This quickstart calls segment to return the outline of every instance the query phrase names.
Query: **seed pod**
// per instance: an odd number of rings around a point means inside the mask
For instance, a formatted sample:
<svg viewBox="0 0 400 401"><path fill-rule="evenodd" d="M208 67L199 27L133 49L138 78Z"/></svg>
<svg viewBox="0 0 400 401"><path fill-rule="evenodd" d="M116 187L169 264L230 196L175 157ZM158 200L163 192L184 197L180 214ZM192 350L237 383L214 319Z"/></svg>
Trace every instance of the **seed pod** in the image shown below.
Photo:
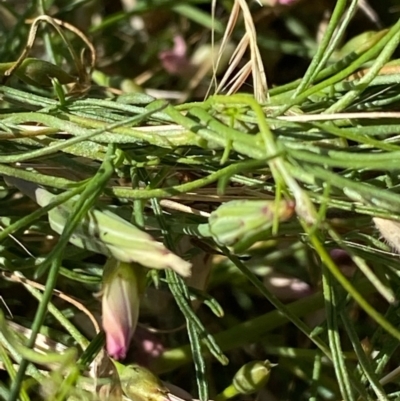
<svg viewBox="0 0 400 401"><path fill-rule="evenodd" d="M43 60L32 58L26 58L17 69L15 73L19 79L30 85L39 86L52 86L51 78L56 78L62 84L66 84L74 82L76 80L73 77L64 71L58 66Z"/></svg>
<svg viewBox="0 0 400 401"><path fill-rule="evenodd" d="M262 239L263 232L271 227L273 223L276 213L279 221L285 221L293 215L294 209L294 202L283 200L278 203L275 201L251 200L229 201L217 208L209 217L209 227L211 235L218 244L225 246L232 247L235 252L241 252L247 249L258 240Z"/></svg>
<svg viewBox="0 0 400 401"><path fill-rule="evenodd" d="M271 368L275 366L267 360L265 361L253 361L243 365L235 375L233 379L233 385L239 394L251 394L260 390L266 385L269 379L270 375Z"/></svg>

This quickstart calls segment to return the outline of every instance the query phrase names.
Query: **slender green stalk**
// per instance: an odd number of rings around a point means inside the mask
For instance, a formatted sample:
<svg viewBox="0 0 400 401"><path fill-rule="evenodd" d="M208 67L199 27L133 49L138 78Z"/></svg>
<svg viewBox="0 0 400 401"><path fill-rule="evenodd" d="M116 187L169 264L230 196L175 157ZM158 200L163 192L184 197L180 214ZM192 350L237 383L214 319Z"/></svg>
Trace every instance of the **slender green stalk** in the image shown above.
<svg viewBox="0 0 400 401"><path fill-rule="evenodd" d="M31 328L32 332L27 344L27 348L32 348L35 343L37 335L44 320L45 315L47 311L47 307L50 300L58 278L58 273L61 263L61 257L53 259L46 283L46 287L43 296L42 301L37 308L34 320ZM19 396L22 383L25 373L29 363L28 360L23 358L20 362L16 377L12 384L10 391L10 396L9 401L16 401Z"/></svg>
<svg viewBox="0 0 400 401"><path fill-rule="evenodd" d="M5 366L7 372L10 377L11 380L15 380L16 376L16 372L13 365L11 360L6 352L5 348L0 344L0 359L3 363ZM20 395L21 401L29 401L30 399L25 389L21 389Z"/></svg>
<svg viewBox="0 0 400 401"><path fill-rule="evenodd" d="M331 273L327 270L322 274L323 287L323 291L325 303L325 310L327 314L327 325L330 350L332 350L332 359L335 369L336 375L341 392L344 401L355 401L355 398L349 377L349 372L345 363L341 347L340 333L339 332L337 311L338 305L331 278Z"/></svg>
<svg viewBox="0 0 400 401"><path fill-rule="evenodd" d="M310 392L312 396L309 401L317 401L317 391L319 384L321 372L321 367L322 363L321 358L321 353L317 352L315 355L314 360L313 370L312 377L312 384Z"/></svg>
<svg viewBox="0 0 400 401"><path fill-rule="evenodd" d="M314 78L322 68L327 59L333 51L332 47L328 52L327 49L338 26L340 22L340 19L344 12L347 4L347 0L337 0L334 10L330 19L324 35L321 42L318 47L317 52L313 58L310 65L295 92L293 95L294 98L300 94L305 88L307 88ZM341 27L345 27L345 24L342 24Z"/></svg>
<svg viewBox="0 0 400 401"><path fill-rule="evenodd" d="M345 79L359 68L363 67L363 64L379 55L379 54L393 37L397 38L398 27L400 24L399 22L393 26L385 36L376 44L360 56L347 67L341 70L333 76L317 84L310 88L305 90L299 95L287 102L272 115L275 116L281 115L291 107L295 105L300 104L305 101L309 97L330 86ZM391 49L395 41L390 46Z"/></svg>
<svg viewBox="0 0 400 401"><path fill-rule="evenodd" d="M214 337L223 352L238 348L246 344L255 343L260 341L271 331L289 322L288 317L283 315L278 309L273 311L238 324L226 330L216 334ZM191 354L189 345L184 345L164 352L158 359L153 362L152 368L159 373L165 373L191 362ZM294 302L286 306L287 310L298 318L323 308L324 304L324 300L321 293L316 293L305 298ZM375 291L366 280L358 283L357 287L362 294L367 295Z"/></svg>
<svg viewBox="0 0 400 401"><path fill-rule="evenodd" d="M112 187L106 191L119 198L136 199L165 198L184 193L193 191L199 188L209 185L226 176L232 176L240 173L244 171L264 166L269 157L265 161L253 160L249 160L233 164L218 170L200 179L170 187L151 189L135 189L116 187ZM76 185L76 183L66 179L20 170L12 167L0 165L0 174L18 177L28 181L61 189L65 189ZM61 200L61 195L59 195Z"/></svg>
<svg viewBox="0 0 400 401"><path fill-rule="evenodd" d="M73 231L89 208L92 206L104 188L114 170L113 164L115 148L110 146L108 155L97 175L93 177L90 183L82 193L79 199L76 203L76 209L69 217L66 225L58 243L47 259L47 263L41 266L41 271L49 262L51 265L46 282L45 290L41 301L36 312L31 328L32 332L27 344L27 348L32 348L35 343L36 337L44 320L51 297L57 281L62 259L63 251L67 242ZM9 401L16 401L18 397L28 363L27 359L22 359L17 374L15 381L13 381L11 388Z"/></svg>
<svg viewBox="0 0 400 401"><path fill-rule="evenodd" d="M42 216L47 214L51 210L61 204L65 202L83 191L83 187L79 186L73 190L57 195L53 201L47 205L18 220L14 223L3 229L0 233L0 242L5 240L9 236L19 230L27 226Z"/></svg>
<svg viewBox="0 0 400 401"><path fill-rule="evenodd" d="M314 342L321 351L330 359L332 358L331 352L328 345L318 336L314 334L312 334L312 330L293 313L283 303L279 301L277 297L272 294L262 283L250 270L246 265L241 262L238 258L230 254L228 250L226 249L223 250L226 255L245 276L258 290L261 293L267 298L270 303L274 305L277 310L281 313Z"/></svg>
<svg viewBox="0 0 400 401"><path fill-rule="evenodd" d="M367 313L389 333L394 337L400 340L400 331L397 329L389 322L375 309L374 309L347 279L334 263L325 248L322 246L315 233L311 233L309 228L306 228L304 224L305 230L309 232L311 244L314 246L320 257L322 262L329 270L335 278L342 286L357 302L365 311Z"/></svg>
<svg viewBox="0 0 400 401"><path fill-rule="evenodd" d="M84 351L89 344L89 342L70 321L66 319L60 310L56 308L56 307L53 303L49 302L48 305L48 310L55 318L66 330L75 340L80 346ZM40 302L38 303L42 302L42 295L39 291L32 287L27 284L26 283L25 288Z"/></svg>
<svg viewBox="0 0 400 401"><path fill-rule="evenodd" d="M371 362L365 353L358 337L354 324L349 317L346 311L342 309L340 316L343 322L348 335L352 343L354 349L357 355L359 363L362 368L365 375L368 380L368 382L374 391L379 401L387 401L389 400L383 387L380 383L378 378L376 374L373 369Z"/></svg>
<svg viewBox="0 0 400 401"><path fill-rule="evenodd" d="M382 50L369 70L358 82L355 88L347 93L333 105L326 110L326 113L335 113L344 109L348 106L365 90L392 55L397 48L400 42L400 20L390 31L387 36L390 39Z"/></svg>
<svg viewBox="0 0 400 401"><path fill-rule="evenodd" d="M18 119L14 118L12 123L17 123L20 121L34 121L57 126L57 125L64 130L69 127L74 131L78 130L84 134L49 146L44 148L27 152L17 155L0 156L0 163L11 163L20 162L53 154L70 146L94 137L105 132L124 125L130 124L136 121L140 121L147 116L149 116L155 112L150 110L142 115L132 117L98 129L91 131L66 123L54 117L46 115L41 115L38 113L32 113L29 115L18 114Z"/></svg>

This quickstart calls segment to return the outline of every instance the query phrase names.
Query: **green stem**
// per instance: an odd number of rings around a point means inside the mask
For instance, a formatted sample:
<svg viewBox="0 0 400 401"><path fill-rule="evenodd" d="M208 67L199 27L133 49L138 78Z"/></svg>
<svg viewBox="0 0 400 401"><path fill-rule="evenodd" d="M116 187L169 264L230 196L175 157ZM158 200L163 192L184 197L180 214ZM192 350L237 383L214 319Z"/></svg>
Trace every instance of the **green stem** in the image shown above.
<svg viewBox="0 0 400 401"><path fill-rule="evenodd" d="M261 316L236 325L233 327L214 335L215 340L219 345L220 349L224 352L241 347L246 344L259 342L263 340L267 333L285 324L290 320L278 310L274 310ZM164 352L158 359L153 362L152 368L159 373L165 373L191 362L192 358L190 350L190 345L185 345ZM298 318L302 317L319 310L324 307L324 301L321 293L317 293L305 298L294 302L286 306L287 310ZM357 287L362 294L367 295L373 293L374 289L366 279L358 283Z"/></svg>
<svg viewBox="0 0 400 401"><path fill-rule="evenodd" d="M329 52L326 51L334 33L335 33L341 17L345 11L347 0L337 0L334 10L329 20L329 23L325 31L323 38L319 44L317 52L313 58L312 61L294 94L293 97L295 97L305 89L312 81L316 75L322 68L326 60L327 54L331 53L333 49Z"/></svg>
<svg viewBox="0 0 400 401"><path fill-rule="evenodd" d="M43 323L59 274L64 249L73 231L89 208L92 206L108 181L114 170L113 163L115 148L110 146L105 160L101 166L98 172L91 180L76 203L74 212L69 217L65 227L56 246L38 271L46 269L47 263L51 263L45 289L34 318L31 329L31 335L26 345L27 348L33 348L38 334ZM18 397L24 376L29 362L23 358L20 364L15 381L13 381L10 392L10 397L9 401L16 401Z"/></svg>
<svg viewBox="0 0 400 401"><path fill-rule="evenodd" d="M310 241L316 250L321 259L321 261L329 270L335 278L338 283L348 292L366 313L396 339L400 340L400 331L396 328L388 321L375 309L368 303L362 295L348 280L336 265L324 247L323 247L316 234L303 224L304 229L309 235Z"/></svg>
<svg viewBox="0 0 400 401"><path fill-rule="evenodd" d="M266 297L271 304L300 330L312 341L316 344L319 349L330 359L332 358L331 352L328 345L317 336L312 334L312 330L303 322L299 318L296 314L295 314L279 300L276 296L272 294L256 276L252 273L250 269L235 256L230 254L227 249L223 249L223 251L228 258L257 289L262 295Z"/></svg>
<svg viewBox="0 0 400 401"><path fill-rule="evenodd" d="M400 25L400 20L389 31L383 38L370 49L361 55L347 67L341 70L333 76L311 87L289 101L285 100L285 104L275 112L274 111L273 116L277 116L281 115L290 108L295 105L300 104L314 94L338 82L345 80L350 75L363 66L363 64L377 56L379 53L396 34Z"/></svg>
<svg viewBox="0 0 400 401"><path fill-rule="evenodd" d="M355 401L354 392L353 392L347 367L345 363L341 345L341 341L338 324L338 318L337 314L338 306L337 297L334 290L334 285L332 282L331 273L328 269L324 268L322 276L323 291L325 304L326 318L329 342L330 349L332 350L332 359L338 384L344 401Z"/></svg>
<svg viewBox="0 0 400 401"><path fill-rule="evenodd" d="M214 172L203 178L182 184L166 188L146 189L135 189L116 187L106 190L118 198L136 199L167 198L192 191L215 182L225 176L230 176L241 173L247 170L250 170L265 166L265 164L269 159L264 160L249 160L233 164ZM3 165L0 165L0 174L2 174L24 179L24 180L61 189L71 188L71 186L77 186L76 182L61 178L26 171ZM277 156L271 156L272 159Z"/></svg>
<svg viewBox="0 0 400 401"><path fill-rule="evenodd" d="M37 308L34 320L31 327L32 333L26 345L27 348L33 348L38 334L43 323L47 310L48 304L53 294L53 291L57 282L59 269L61 265L61 256L53 260L46 283L46 285L42 300ZM22 383L29 361L23 358L20 363L15 380L12 383L9 401L16 401L19 395Z"/></svg>

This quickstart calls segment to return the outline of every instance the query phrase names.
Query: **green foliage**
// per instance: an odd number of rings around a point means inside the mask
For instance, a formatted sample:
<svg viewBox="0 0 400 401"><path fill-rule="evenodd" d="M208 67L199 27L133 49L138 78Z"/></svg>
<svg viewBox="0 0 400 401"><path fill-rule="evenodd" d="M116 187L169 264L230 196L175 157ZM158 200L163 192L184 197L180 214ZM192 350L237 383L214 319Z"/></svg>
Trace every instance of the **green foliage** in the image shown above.
<svg viewBox="0 0 400 401"><path fill-rule="evenodd" d="M400 29L395 0L372 7L379 21L370 22L357 1L305 1L286 5L231 1L139 1L130 9L126 2L88 1L38 1L27 7L17 1L0 4L1 51L0 182L0 294L4 306L0 312L0 398L8 400L71 400L123 399L158 401L175 398L164 380L206 399L227 400L239 394L255 393L262 400L267 390L279 400L385 400L397 398L399 326L399 257L380 237L397 249L400 236L399 159L399 58ZM108 257L145 266L143 296L132 309L132 322L139 315L139 327L125 362L110 361L94 315L99 316L102 274ZM230 76L212 74L213 53L198 65L191 57L203 42L223 47L225 41L238 46L239 59ZM266 103L256 102L262 84L253 74L258 54L270 77ZM123 301L131 301L128 283L124 283ZM24 20L41 15L30 28ZM234 13L228 36L223 36L229 19ZM223 90L213 91L222 80L227 83ZM322 37L316 39L320 27L325 27ZM242 44L249 43L248 54Z"/></svg>

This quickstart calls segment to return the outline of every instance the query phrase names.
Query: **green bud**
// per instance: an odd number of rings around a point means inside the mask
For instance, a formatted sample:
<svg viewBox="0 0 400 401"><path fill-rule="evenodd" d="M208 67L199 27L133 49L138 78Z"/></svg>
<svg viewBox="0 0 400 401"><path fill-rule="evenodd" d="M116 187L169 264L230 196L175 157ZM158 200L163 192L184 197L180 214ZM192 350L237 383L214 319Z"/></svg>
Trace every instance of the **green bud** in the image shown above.
<svg viewBox="0 0 400 401"><path fill-rule="evenodd" d="M103 254L104 255L113 257L119 261L128 263L135 262L149 268L160 269L172 269L182 276L187 277L191 275L191 264L178 256L165 247L162 242L156 241L152 236L104 207L93 207L80 222L70 237L69 242L80 248ZM13 177L7 177L7 182L15 186L23 193L31 197L42 207L47 205L54 199L55 195L33 183ZM52 229L60 235L63 231L68 218L74 209L77 197L75 197L52 209L48 213L49 222Z"/></svg>
<svg viewBox="0 0 400 401"><path fill-rule="evenodd" d="M271 368L277 365L272 364L267 360L265 361L253 361L243 365L235 375L233 379L233 385L239 394L251 394L260 390L266 385L269 379L270 375Z"/></svg>
<svg viewBox="0 0 400 401"><path fill-rule="evenodd" d="M186 277L190 275L191 268L191 264L170 251L160 242L156 241L152 236L105 208L93 208L87 213L70 238L70 242L79 247L103 254L107 256L113 256L118 260L124 262L137 262L148 268L163 269L169 268ZM75 201L73 199L53 209L49 213L49 221L52 229L58 233L62 232L68 216L74 208ZM43 206L39 200L41 188L35 192L38 196L38 203Z"/></svg>
<svg viewBox="0 0 400 401"><path fill-rule="evenodd" d="M162 383L152 372L145 368L135 364L125 366L117 362L115 362L120 378L121 386L124 393L130 400L141 401L165 401L169 400L168 395L169 391Z"/></svg>
<svg viewBox="0 0 400 401"><path fill-rule="evenodd" d="M293 215L294 209L294 202L283 200L278 203L275 201L253 200L240 200L225 203L212 212L209 218L209 227L211 235L218 244L225 246L232 247L234 251L239 253L246 250L254 243L262 238L265 231L272 226L276 213L278 216L278 220L282 222L287 220Z"/></svg>
<svg viewBox="0 0 400 401"><path fill-rule="evenodd" d="M52 79L55 78L62 84L66 84L74 82L76 80L73 77L64 71L58 66L43 60L32 58L26 58L17 69L15 73L19 79L30 85L39 86L52 86Z"/></svg>

